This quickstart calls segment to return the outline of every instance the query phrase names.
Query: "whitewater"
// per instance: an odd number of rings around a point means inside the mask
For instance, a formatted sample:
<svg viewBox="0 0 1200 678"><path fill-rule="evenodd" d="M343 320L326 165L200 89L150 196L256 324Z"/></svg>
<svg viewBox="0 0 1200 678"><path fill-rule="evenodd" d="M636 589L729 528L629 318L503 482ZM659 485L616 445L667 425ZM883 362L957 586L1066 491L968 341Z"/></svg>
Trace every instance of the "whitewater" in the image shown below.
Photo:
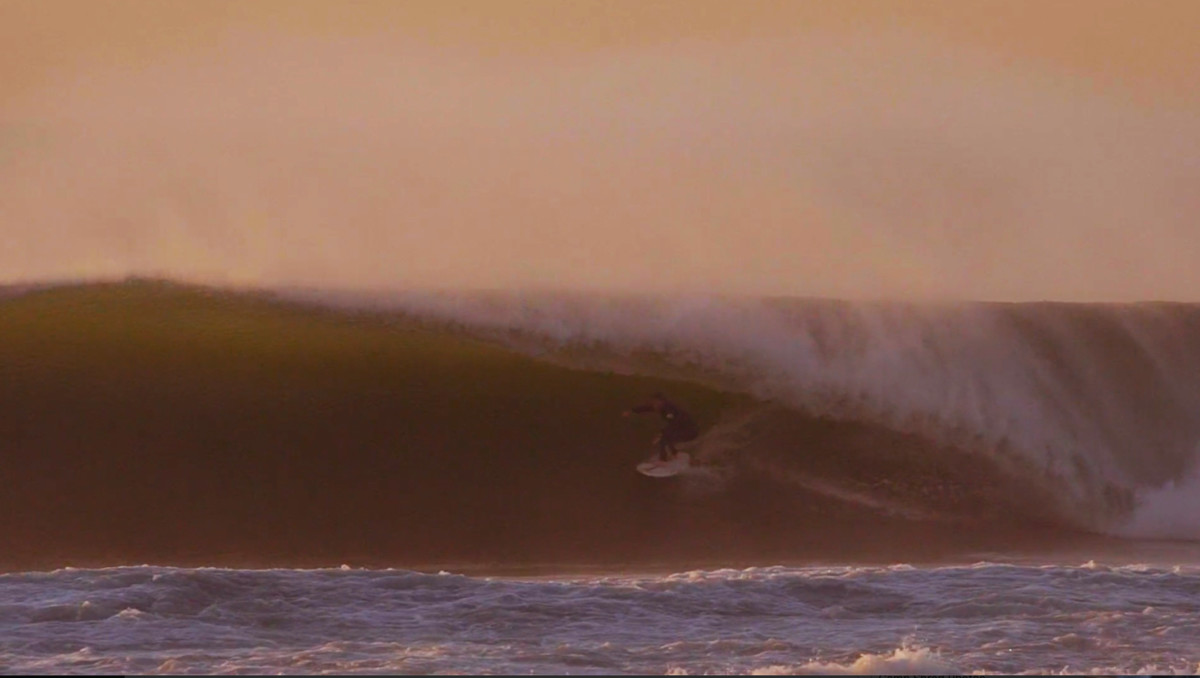
<svg viewBox="0 0 1200 678"><path fill-rule="evenodd" d="M754 673L758 674L1193 673L1200 669L1194 630L1199 622L1200 571L1194 568L1110 567L1088 562L1077 566L1042 566L984 563L955 567L772 567L652 574L495 577L393 570L242 570L135 567L0 575L0 665L6 673L340 673L659 674Z"/></svg>

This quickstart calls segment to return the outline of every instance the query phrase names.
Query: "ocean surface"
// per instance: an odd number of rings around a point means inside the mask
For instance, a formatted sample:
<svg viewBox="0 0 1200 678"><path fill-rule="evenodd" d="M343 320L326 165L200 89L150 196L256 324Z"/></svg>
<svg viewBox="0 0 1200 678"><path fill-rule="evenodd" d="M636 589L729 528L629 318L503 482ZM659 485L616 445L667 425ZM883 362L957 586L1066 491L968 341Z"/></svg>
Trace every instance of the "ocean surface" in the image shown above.
<svg viewBox="0 0 1200 678"><path fill-rule="evenodd" d="M664 575L551 576L535 578L473 577L446 572L427 574L401 570L267 570L183 569L145 566L0 575L0 668L13 673L327 673L674 674L739 673L780 674L1133 673L1190 674L1200 669L1195 630L1200 622L1200 570L1195 568L1111 567L1089 563L1072 566L1024 566L982 563L958 567L772 567L683 572Z"/></svg>
<svg viewBox="0 0 1200 678"><path fill-rule="evenodd" d="M952 304L530 293L354 293L323 290L238 290L138 280L10 288L0 302L0 641L0 671L11 673L343 673L1194 673L1200 670L1200 481L1200 307L1184 304ZM688 448L695 465L679 477L652 480L635 472L660 424L619 414L658 389L693 413L705 433Z"/></svg>

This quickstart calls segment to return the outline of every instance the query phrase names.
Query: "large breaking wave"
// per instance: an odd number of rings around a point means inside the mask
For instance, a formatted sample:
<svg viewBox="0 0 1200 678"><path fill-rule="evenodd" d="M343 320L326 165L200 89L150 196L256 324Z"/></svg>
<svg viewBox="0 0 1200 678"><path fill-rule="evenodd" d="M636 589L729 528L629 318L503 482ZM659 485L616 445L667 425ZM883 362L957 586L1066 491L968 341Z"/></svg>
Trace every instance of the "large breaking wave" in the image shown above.
<svg viewBox="0 0 1200 678"><path fill-rule="evenodd" d="M939 559L969 553L1064 544L1074 534L1200 540L1195 473L1200 453L1200 306L1173 304L1114 305L854 302L808 299L654 298L590 294L247 292L136 281L24 290L0 304L0 400L6 448L0 466L9 490L0 498L0 550L6 567L153 562L191 564L480 564L673 562L737 564L790 561ZM701 462L691 474L664 482L633 473L655 429L649 421L621 421L620 410L660 388L694 411L707 432L692 450Z"/></svg>
<svg viewBox="0 0 1200 678"><path fill-rule="evenodd" d="M322 296L328 301L405 310L491 333L517 347L558 356L569 363L688 376L780 403L809 416L854 423L898 436L913 435L928 443L926 454L977 455L979 463L1014 477L1020 487L1050 502L1045 516L1092 530L1147 537L1200 538L1196 470L1200 455L1200 308L1188 304L918 303L692 297L666 299L518 293ZM800 441L775 440L776 452L806 454ZM648 352L662 360L657 366L630 357ZM897 440L877 436L870 444L897 446Z"/></svg>

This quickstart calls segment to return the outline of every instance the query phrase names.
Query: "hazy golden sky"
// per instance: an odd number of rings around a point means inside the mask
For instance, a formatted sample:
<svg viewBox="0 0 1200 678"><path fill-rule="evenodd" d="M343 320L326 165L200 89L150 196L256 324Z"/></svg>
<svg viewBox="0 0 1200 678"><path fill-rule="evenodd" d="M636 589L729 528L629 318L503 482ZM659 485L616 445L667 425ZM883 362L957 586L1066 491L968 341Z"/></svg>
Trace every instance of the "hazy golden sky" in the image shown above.
<svg viewBox="0 0 1200 678"><path fill-rule="evenodd" d="M848 0L373 1L269 0L0 0L0 269L7 280L152 273L219 281L357 286L555 286L827 295L1091 300L1200 299L1200 1Z"/></svg>
<svg viewBox="0 0 1200 678"><path fill-rule="evenodd" d="M902 28L1018 60L1060 68L1108 87L1123 88L1141 95L1194 98L1200 88L1200 2L1185 0L352 0L0 0L0 86L5 94L24 91L65 72L99 66L145 64L175 52L212 49L225 35L241 30L328 37L379 34L410 37L436 44L463 45L486 52L513 52L543 55L687 40L737 41L759 36L826 33Z"/></svg>

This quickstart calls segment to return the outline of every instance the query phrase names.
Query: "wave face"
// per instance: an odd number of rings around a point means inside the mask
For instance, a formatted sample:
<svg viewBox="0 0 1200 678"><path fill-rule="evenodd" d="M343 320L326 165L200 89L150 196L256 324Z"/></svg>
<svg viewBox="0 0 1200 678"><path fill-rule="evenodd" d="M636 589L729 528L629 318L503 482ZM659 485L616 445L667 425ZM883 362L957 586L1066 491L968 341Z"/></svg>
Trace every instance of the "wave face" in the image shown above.
<svg viewBox="0 0 1200 678"><path fill-rule="evenodd" d="M928 304L531 294L347 294L309 291L245 292L132 281L20 290L0 302L0 424L6 447L0 466L9 488L0 497L0 566L11 568L144 562L211 565L474 564L496 567L525 564L720 563L940 560L972 553L1065 547L1107 535L1200 539L1193 482L1200 433L1200 308L1188 305ZM707 433L690 449L700 463L688 474L666 482L633 473L656 429L653 421L622 421L618 413L654 390L664 390L694 413Z"/></svg>
<svg viewBox="0 0 1200 678"><path fill-rule="evenodd" d="M550 350L581 364L632 368L629 357L645 351L718 385L781 404L802 415L854 425L856 435L874 432L874 445L899 447L897 438L917 437L923 454L965 455L1016 482L1016 487L1045 499L1045 518L1093 530L1145 537L1200 538L1200 521L1185 517L1197 514L1195 466L1200 459L1200 306L1168 303L1119 304L987 303L930 304L812 300L734 300L697 297L653 300L570 295L522 294L459 295L422 293L390 300L341 297L340 303L388 305L474 327L541 340L537 350ZM808 452L795 440L773 440L775 450L801 456Z"/></svg>

